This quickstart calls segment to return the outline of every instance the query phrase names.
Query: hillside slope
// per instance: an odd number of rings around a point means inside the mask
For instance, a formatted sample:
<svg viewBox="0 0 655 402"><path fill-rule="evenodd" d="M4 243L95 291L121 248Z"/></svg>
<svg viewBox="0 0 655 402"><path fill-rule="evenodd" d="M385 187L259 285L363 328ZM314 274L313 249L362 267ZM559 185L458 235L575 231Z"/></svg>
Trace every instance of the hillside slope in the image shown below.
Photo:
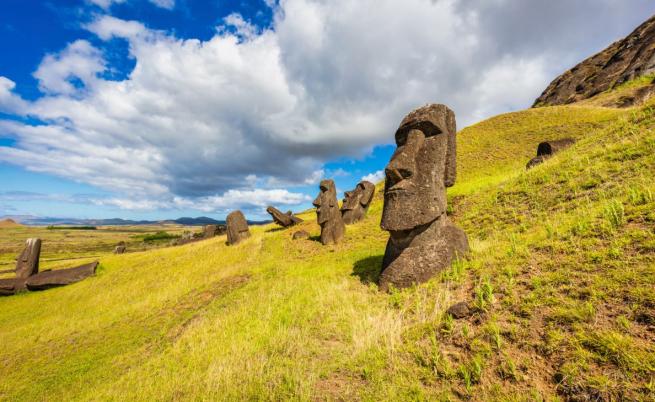
<svg viewBox="0 0 655 402"><path fill-rule="evenodd" d="M623 83L645 76L655 74L655 16L652 16L625 38L614 43L602 51L590 57L556 78L545 90L535 102L535 106L547 106L567 104L590 98ZM638 95L640 99L652 96L655 92L653 86L644 88Z"/></svg>
<svg viewBox="0 0 655 402"><path fill-rule="evenodd" d="M346 241L336 246L323 246L315 240L320 231L311 212L301 217L307 220L300 227L315 236L312 240L291 241L292 230L280 230L272 225L253 228L253 237L236 247L224 246L224 237L179 247L118 256L104 255L98 277L68 287L0 299L0 399L9 400L335 400L473 399L478 400L626 399L649 400L655 391L655 150L655 111L652 106L620 110L587 105L540 108L498 116L463 130L459 135L459 179L449 196L453 219L467 231L473 249L470 257L425 285L393 294L380 293L375 286L387 236L379 227L382 203L379 191L365 221L348 227ZM526 173L524 166L540 140L576 136L578 144ZM443 312L457 301L468 301L477 311L467 319L453 320Z"/></svg>

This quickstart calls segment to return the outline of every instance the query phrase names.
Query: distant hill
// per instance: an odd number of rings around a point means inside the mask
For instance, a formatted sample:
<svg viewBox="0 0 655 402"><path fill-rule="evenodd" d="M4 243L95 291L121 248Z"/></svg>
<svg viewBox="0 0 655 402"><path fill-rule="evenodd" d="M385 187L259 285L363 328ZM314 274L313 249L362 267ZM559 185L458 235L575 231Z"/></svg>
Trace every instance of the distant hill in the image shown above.
<svg viewBox="0 0 655 402"><path fill-rule="evenodd" d="M17 223L12 219L3 219L5 220L0 220L0 228L14 227L21 226L21 225Z"/></svg>
<svg viewBox="0 0 655 402"><path fill-rule="evenodd" d="M36 226L53 226L70 225L93 226L127 226L146 225L169 224L176 224L188 226L202 226L212 224L225 224L225 220L218 220L208 217L203 216L195 218L189 217L184 217L173 220L163 220L159 221L149 220L128 220L119 218L103 219L83 219L50 217L40 217L28 215L18 215L14 216L8 216L0 217L0 219L11 220L15 224L18 222L23 225ZM254 221L248 220L248 223L253 225L266 224L271 222L270 220L258 221Z"/></svg>
<svg viewBox="0 0 655 402"><path fill-rule="evenodd" d="M655 74L655 15L641 25L627 37L614 43L599 53L583 61L554 80L534 103L534 107L569 104L590 98L600 93L637 78ZM620 106L631 106L655 94L655 84L642 89L633 100L627 99Z"/></svg>

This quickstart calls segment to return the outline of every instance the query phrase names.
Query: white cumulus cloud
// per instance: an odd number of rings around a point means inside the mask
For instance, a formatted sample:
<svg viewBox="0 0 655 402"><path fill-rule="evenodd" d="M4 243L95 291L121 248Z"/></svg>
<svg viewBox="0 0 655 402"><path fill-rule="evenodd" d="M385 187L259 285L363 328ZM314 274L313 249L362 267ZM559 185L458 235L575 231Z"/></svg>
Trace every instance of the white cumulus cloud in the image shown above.
<svg viewBox="0 0 655 402"><path fill-rule="evenodd" d="M362 0L284 0L267 2L275 14L270 28L257 27L239 14L229 14L209 40L181 39L169 32L150 30L145 23L103 15L86 25L107 47L79 40L64 47L59 53L46 55L35 74L44 96L32 102L20 99L10 78L0 77L0 110L34 118L39 124L8 119L0 120L0 135L17 139L13 147L0 147L0 161L98 186L117 193L113 205L126 208L143 209L186 206L221 209L231 203L256 207L269 203L304 202L304 196L279 189L319 181L326 161L338 156L364 156L376 144L393 143L393 133L401 118L412 109L430 102L445 103L456 111L459 127L497 113L528 107L554 75L624 34L655 7L641 3L627 10L622 2L582 0L574 4L564 0L536 3L519 0L488 1L474 0ZM111 68L104 55L116 38L127 41L134 69L121 81L104 78ZM170 8L176 4L170 0L151 0L161 7ZM91 0L107 9L117 0ZM383 178L380 171L367 176L373 183Z"/></svg>

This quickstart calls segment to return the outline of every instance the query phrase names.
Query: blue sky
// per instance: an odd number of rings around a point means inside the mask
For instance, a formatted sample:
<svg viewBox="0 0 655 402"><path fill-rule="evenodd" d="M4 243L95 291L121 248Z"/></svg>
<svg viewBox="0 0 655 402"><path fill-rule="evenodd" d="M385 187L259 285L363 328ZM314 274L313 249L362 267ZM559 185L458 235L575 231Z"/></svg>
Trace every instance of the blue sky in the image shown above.
<svg viewBox="0 0 655 402"><path fill-rule="evenodd" d="M655 11L650 1L554 1L542 4L520 1L444 0L372 1L270 0L248 1L216 0L4 0L0 9L0 214L92 218L160 219L204 215L222 219L230 210L240 208L252 219L264 218L267 203L284 210L309 208L321 178L334 178L340 192L352 188L365 176L377 178L391 155L394 128L408 111L428 102L446 103L456 111L460 128L494 114L526 108L557 74L626 34Z"/></svg>

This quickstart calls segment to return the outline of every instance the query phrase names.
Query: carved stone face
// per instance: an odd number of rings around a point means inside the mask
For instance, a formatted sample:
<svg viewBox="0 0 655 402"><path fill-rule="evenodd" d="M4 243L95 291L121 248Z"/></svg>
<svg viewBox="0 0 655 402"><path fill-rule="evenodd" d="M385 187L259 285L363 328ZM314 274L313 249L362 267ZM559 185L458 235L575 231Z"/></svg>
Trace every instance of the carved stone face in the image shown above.
<svg viewBox="0 0 655 402"><path fill-rule="evenodd" d="M317 210L317 220L321 228L321 241L324 245L338 242L344 237L345 227L338 205L335 186L333 180L322 180L319 186L320 190L319 194L313 203Z"/></svg>
<svg viewBox="0 0 655 402"><path fill-rule="evenodd" d="M319 224L323 224L328 221L331 217L335 216L335 213L339 213L338 205L336 195L336 191L334 183L332 180L324 180L319 184L320 191L316 199L313 201L313 205L317 208L317 219Z"/></svg>
<svg viewBox="0 0 655 402"><path fill-rule="evenodd" d="M371 202L375 191L375 185L367 181L361 181L353 190L345 192L341 210L344 221L347 224L351 224L364 218Z"/></svg>
<svg viewBox="0 0 655 402"><path fill-rule="evenodd" d="M446 187L454 184L455 174L455 122L454 113L444 105L430 105L412 112L404 119L395 135L397 148L385 170L386 175L383 213L381 225L385 231L405 231L434 221L446 211Z"/></svg>

